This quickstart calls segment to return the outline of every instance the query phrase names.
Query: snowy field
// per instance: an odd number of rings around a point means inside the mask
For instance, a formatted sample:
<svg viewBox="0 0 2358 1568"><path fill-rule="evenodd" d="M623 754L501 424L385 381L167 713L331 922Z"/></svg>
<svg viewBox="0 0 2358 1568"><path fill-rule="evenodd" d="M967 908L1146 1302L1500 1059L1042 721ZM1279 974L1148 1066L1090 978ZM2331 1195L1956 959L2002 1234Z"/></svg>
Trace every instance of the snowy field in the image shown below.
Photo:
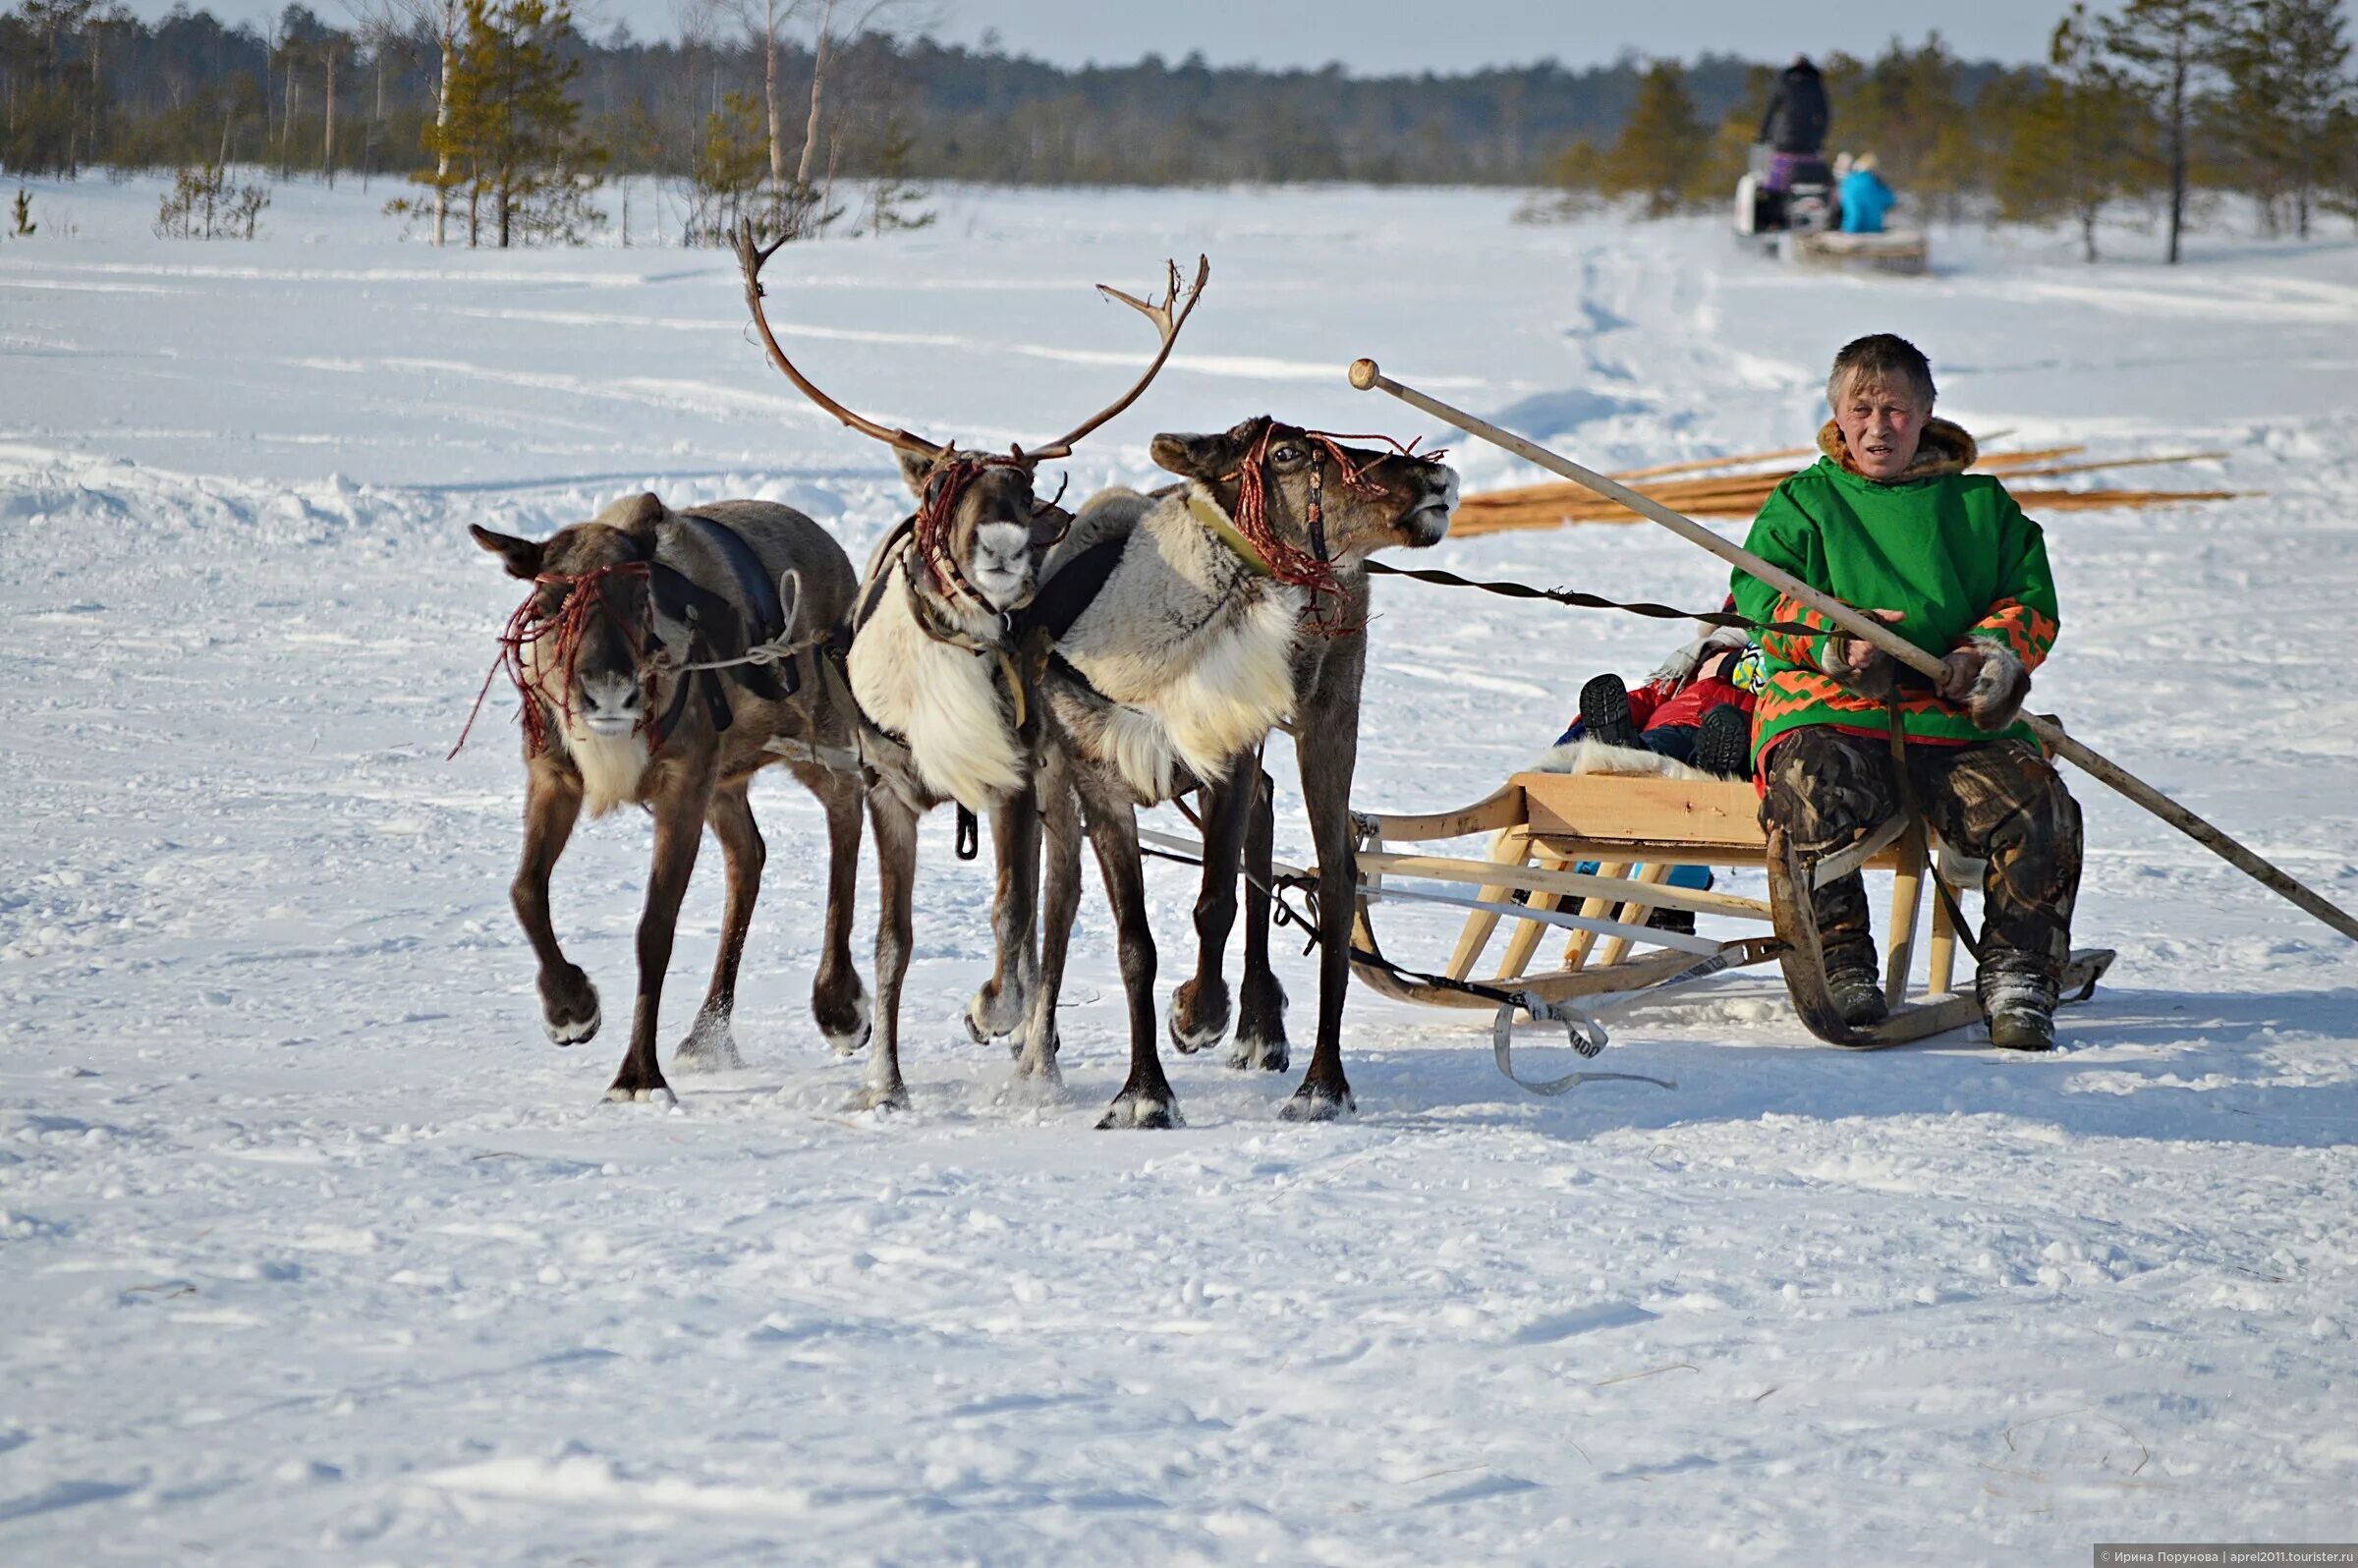
<svg viewBox="0 0 2358 1568"><path fill-rule="evenodd" d="M987 965L987 870L954 863L946 812L927 823L907 1015L911 1114L847 1113L860 1066L828 1056L806 1013L822 858L817 807L781 776L755 791L772 852L738 1015L746 1071L678 1081L677 1112L599 1103L624 1041L550 1047L508 899L522 788L505 693L456 761L445 760L516 592L463 526L544 533L628 491L789 501L862 552L907 504L885 455L805 406L748 344L732 264L709 251L432 252L376 212L386 193L282 188L253 245L153 239L154 182L32 187L37 239L0 242L0 738L10 794L0 860L0 1563L2084 1563L2092 1540L2358 1539L2357 950L2085 778L2090 850L2078 937L2122 955L2053 1058L1998 1060L1969 1037L1865 1058L1816 1047L1757 973L1624 1024L1602 1065L1672 1079L1530 1100L1492 1071L1483 1023L1354 994L1347 1036L1358 1117L1313 1128L1273 1120L1294 1081L1173 1058L1184 1131L1092 1132L1124 1068L1118 975L1093 871L1064 1033L1068 1102L1005 1104L1006 1056L967 1042L958 1013ZM781 252L773 312L820 381L870 414L977 444L1048 438L1127 383L1147 334L1089 284L1147 285L1166 254L1211 253L1212 288L1161 383L1072 465L1073 491L1149 478L1147 438L1267 412L1334 429L1425 433L1419 418L1342 383L1354 355L1607 468L1809 440L1832 348L1859 331L1900 330L1933 354L1947 415L2005 444L2228 455L2120 480L2255 492L2203 510L2061 515L2049 525L2065 618L2040 705L2340 902L2358 908L2358 714L2348 618L2358 574L2358 247L2198 239L2190 265L2076 265L2064 237L1942 233L1931 280L1806 279L1734 254L1713 223L1516 227L1501 193L949 193L933 231ZM1587 674L1648 669L1676 638L1658 625L1386 582L1378 592L1359 806L1423 811L1471 802L1554 736ZM1698 606L1717 601L1722 570L1659 530L1597 528L1441 545L1430 564ZM559 930L611 999L627 995L648 831L635 814L586 827L557 877ZM668 995L675 1037L700 993L720 915L716 853L692 893ZM1166 987L1184 972L1193 882L1168 865L1152 872ZM1479 446L1455 454L1472 489L1537 476ZM1440 924L1393 921L1395 955L1438 961ZM1310 966L1285 948L1297 1040L1309 1036ZM1566 1060L1528 1030L1529 1071Z"/></svg>

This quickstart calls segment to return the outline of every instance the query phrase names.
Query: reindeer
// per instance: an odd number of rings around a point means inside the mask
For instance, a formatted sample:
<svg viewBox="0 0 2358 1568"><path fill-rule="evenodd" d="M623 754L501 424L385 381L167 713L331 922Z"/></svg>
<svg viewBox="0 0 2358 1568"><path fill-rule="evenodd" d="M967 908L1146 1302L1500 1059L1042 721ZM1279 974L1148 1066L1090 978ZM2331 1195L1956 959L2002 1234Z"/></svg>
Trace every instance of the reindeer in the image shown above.
<svg viewBox="0 0 2358 1568"><path fill-rule="evenodd" d="M1275 526L1293 549L1307 548L1332 569L1314 633L1300 643L1292 672L1292 736L1317 857L1316 933L1320 956L1319 1026L1310 1068L1280 1114L1291 1120L1326 1120L1355 1107L1340 1056L1340 1030L1349 978L1350 936L1356 874L1349 798L1355 767L1371 595L1366 557L1388 544L1427 548L1443 538L1457 498L1456 478L1435 453L1423 461L1430 489L1424 502L1387 522L1379 507L1362 507L1338 532L1320 498L1320 483L1279 483ZM1200 950L1195 974L1174 991L1168 1020L1172 1043L1185 1054L1216 1044L1229 1028L1230 999L1221 967L1235 917L1240 857L1246 873L1246 961L1231 1067L1282 1071L1290 1064L1284 1018L1286 997L1268 960L1273 822L1270 781L1255 756L1249 764L1204 781L1204 879L1195 912ZM1242 478L1236 452L1250 442L1269 449L1272 437L1242 425L1198 460L1199 481L1222 485ZM1287 431L1268 452L1269 470L1302 469L1312 443L1327 463L1338 459L1332 438Z"/></svg>
<svg viewBox="0 0 2358 1568"><path fill-rule="evenodd" d="M1155 953L1147 919L1135 810L1200 787L1207 794L1206 878L1197 924L1215 951L1228 934L1243 831L1262 777L1256 756L1269 729L1293 715L1321 866L1320 926L1334 970L1312 1072L1285 1110L1290 1118L1328 1118L1350 1102L1339 1054L1339 1016L1351 909L1352 858L1345 804L1353 765L1367 598L1363 557L1385 545L1429 546L1444 535L1457 491L1456 475L1430 457L1358 448L1262 416L1219 435L1157 435L1151 457L1186 482L1149 497L1117 488L1091 498L1044 574L1041 600L1065 600L1039 683L1042 713L1038 791L1047 850L1039 977L1023 1031L1020 1072L1053 1080L1057 1045L1055 1010L1078 894L1080 835L1089 835L1115 916L1131 1031L1131 1071L1099 1127L1173 1127L1182 1120L1157 1052L1153 995ZM1204 1044L1204 1003L1220 984L1215 962L1179 998L1191 1021L1182 1048Z"/></svg>
<svg viewBox="0 0 2358 1568"><path fill-rule="evenodd" d="M1070 513L1034 495L1034 473L1128 408L1159 373L1208 276L1204 259L1183 304L1177 265L1169 266L1169 296L1159 307L1100 285L1102 293L1146 314L1158 332L1159 348L1140 378L1116 401L1047 446L993 456L934 442L856 414L818 389L787 358L766 320L759 272L778 246L758 247L748 223L735 237L749 309L771 363L807 397L845 425L892 447L919 507L875 550L856 603L841 677L855 712L878 857L882 908L877 936L878 1032L858 1106L905 1108L909 1100L899 1062L898 1005L911 946L917 820L943 800L992 819L998 873L994 917L997 955L993 975L969 1007L969 1029L981 1035L1022 1006L1037 967L1032 902L1038 855L1026 685L1012 655L1013 617L1032 600L1041 560L1072 524Z"/></svg>
<svg viewBox="0 0 2358 1568"><path fill-rule="evenodd" d="M843 549L811 519L778 504L735 500L673 513L653 494L640 494L539 542L472 526L477 543L501 557L510 575L535 585L503 636L502 661L519 691L528 781L523 861L510 891L518 917L537 955L545 1029L558 1045L582 1044L597 1035L602 1017L596 986L560 949L550 919L549 878L585 807L593 817L632 802L654 817L653 863L637 939L639 983L630 1043L607 1098L676 1103L656 1058L657 1015L679 911L708 823L726 855L728 884L722 937L709 990L674 1060L683 1068L739 1066L732 1022L736 980L766 854L747 794L755 772L781 760L825 806L830 852L824 949L811 994L814 1020L839 1052L855 1051L868 1033L868 1000L848 948L861 830L859 775L825 764L850 756L850 719L810 669L814 643L848 614L857 584ZM764 662L739 662L758 642Z"/></svg>

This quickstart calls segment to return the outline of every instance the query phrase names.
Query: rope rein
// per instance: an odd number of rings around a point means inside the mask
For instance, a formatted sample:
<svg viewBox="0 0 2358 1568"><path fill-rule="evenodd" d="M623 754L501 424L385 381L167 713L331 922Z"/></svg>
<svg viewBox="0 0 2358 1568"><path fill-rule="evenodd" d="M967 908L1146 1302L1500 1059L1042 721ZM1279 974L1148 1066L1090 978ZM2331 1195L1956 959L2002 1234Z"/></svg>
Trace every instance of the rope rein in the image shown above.
<svg viewBox="0 0 2358 1568"><path fill-rule="evenodd" d="M1537 588L1521 583L1472 580L1444 570L1429 568L1407 569L1370 560L1365 567L1373 574L1410 578L1437 586L1474 588L1511 598L1544 599L1578 608L1614 610L1655 619L1695 621L1714 627L1725 627L1759 633L1768 632L1813 636L1824 635L1828 628L1800 622L1782 621L1756 622L1733 612L1683 610L1646 601L1623 602L1568 588Z"/></svg>

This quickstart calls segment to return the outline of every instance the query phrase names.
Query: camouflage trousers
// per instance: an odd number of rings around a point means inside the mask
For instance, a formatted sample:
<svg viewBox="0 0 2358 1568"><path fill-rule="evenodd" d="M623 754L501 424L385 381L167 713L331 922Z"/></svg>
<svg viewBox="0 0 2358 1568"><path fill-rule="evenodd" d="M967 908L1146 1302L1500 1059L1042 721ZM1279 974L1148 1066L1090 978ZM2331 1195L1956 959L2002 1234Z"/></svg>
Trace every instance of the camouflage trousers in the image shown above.
<svg viewBox="0 0 2358 1568"><path fill-rule="evenodd" d="M2069 953L2069 927L2082 868L2081 813L2053 766L2026 742L2005 740L1959 746L1906 746L1907 790L1938 838L1959 855L1987 861L1981 971L1987 980L2005 974L2037 979L2051 992ZM1768 753L1763 827L1781 825L1805 858L1814 859L1856 842L1905 810L1889 740L1819 725L1791 731ZM1815 890L1814 901L1828 970L1877 966L1863 878L1855 873Z"/></svg>

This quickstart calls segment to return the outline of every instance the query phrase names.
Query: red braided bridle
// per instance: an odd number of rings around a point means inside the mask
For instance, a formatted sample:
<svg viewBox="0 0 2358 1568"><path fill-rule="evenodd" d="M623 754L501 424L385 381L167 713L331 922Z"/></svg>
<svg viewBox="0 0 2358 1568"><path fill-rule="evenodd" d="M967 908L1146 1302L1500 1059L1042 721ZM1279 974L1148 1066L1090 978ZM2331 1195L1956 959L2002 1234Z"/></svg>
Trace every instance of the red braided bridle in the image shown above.
<svg viewBox="0 0 2358 1568"><path fill-rule="evenodd" d="M1311 546L1304 550L1279 535L1268 509L1269 487L1264 465L1277 426L1273 421L1264 430L1235 476L1239 493L1232 523L1262 557L1274 581L1308 589L1311 601L1304 614L1327 635L1342 635L1359 628L1327 622L1315 612L1319 599L1341 592L1335 570L1326 550L1323 528L1324 464L1314 464L1310 475L1311 491L1305 523ZM1366 466L1354 463L1342 441L1381 441L1395 454L1427 464L1439 463L1445 454L1444 448L1419 453L1416 439L1405 444L1383 434L1304 430L1301 435L1333 461L1345 488L1364 497L1381 494L1381 486L1366 476Z"/></svg>
<svg viewBox="0 0 2358 1568"><path fill-rule="evenodd" d="M520 698L520 721L525 733L528 757L540 756L547 748L547 719L526 666L526 648L549 643L547 674L558 675L560 715L568 724L572 718L571 698L583 643L593 615L605 611L604 583L619 577L650 578L650 565L645 561L605 565L580 575L545 573L534 577L535 588L510 616L496 640L499 645L462 733L445 759L453 758L464 746L495 677L505 669ZM642 717L635 731L650 731L650 747L659 750L662 742L654 698L657 673L646 658L648 647L654 643L651 595L641 626L621 616L612 617L632 645L646 684ZM553 612L542 611L537 588L567 586L572 589Z"/></svg>
<svg viewBox="0 0 2358 1568"><path fill-rule="evenodd" d="M913 544L936 591L946 597L962 597L979 607L985 603L960 571L952 552L950 533L957 507L967 487L991 469L1018 469L1030 475L1033 464L1019 455L1006 456L958 455L938 465L928 476L914 523ZM1055 498L1034 502L1035 517L1056 506L1065 488L1061 484Z"/></svg>

